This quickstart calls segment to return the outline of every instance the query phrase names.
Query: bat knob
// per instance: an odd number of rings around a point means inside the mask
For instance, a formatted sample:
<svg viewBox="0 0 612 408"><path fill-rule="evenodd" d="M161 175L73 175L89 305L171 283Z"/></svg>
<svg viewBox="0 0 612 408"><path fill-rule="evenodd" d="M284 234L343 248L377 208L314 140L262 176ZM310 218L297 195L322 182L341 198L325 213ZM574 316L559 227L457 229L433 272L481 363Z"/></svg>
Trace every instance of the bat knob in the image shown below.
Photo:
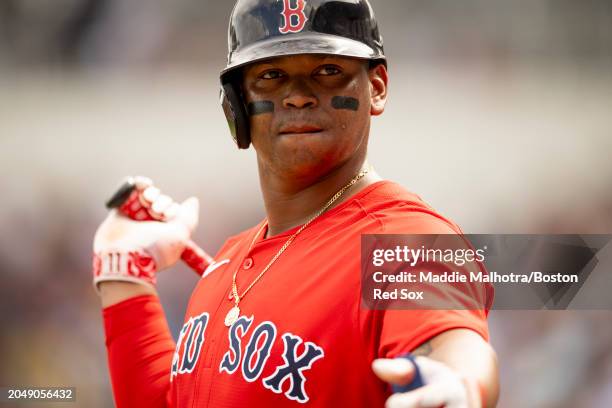
<svg viewBox="0 0 612 408"><path fill-rule="evenodd" d="M136 188L136 184L133 178L128 178L105 204L107 209L112 209L121 207L128 199L132 193Z"/></svg>

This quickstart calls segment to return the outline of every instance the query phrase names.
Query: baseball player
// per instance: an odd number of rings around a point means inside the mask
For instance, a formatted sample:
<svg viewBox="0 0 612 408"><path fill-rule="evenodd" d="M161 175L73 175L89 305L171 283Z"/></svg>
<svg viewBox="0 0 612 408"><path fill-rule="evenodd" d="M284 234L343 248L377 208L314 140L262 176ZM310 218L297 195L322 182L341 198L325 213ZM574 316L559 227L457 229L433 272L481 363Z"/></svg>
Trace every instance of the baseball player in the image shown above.
<svg viewBox="0 0 612 408"><path fill-rule="evenodd" d="M266 217L260 223L227 240L215 257L200 265L201 277L192 294L177 341L173 340L155 289L155 275L198 247L189 239L198 222L198 200L192 197L179 205L144 178L135 178L127 205L111 211L94 238L94 281L102 300L106 345L115 401L118 407L411 407L494 407L498 396L496 355L488 343L487 310L367 310L361 307L360 250L361 234L461 234L461 229L397 183L382 179L366 161L371 117L383 114L387 97L388 76L382 38L368 0L238 0L230 19L228 66L221 72L222 104L238 148L255 148Z"/></svg>

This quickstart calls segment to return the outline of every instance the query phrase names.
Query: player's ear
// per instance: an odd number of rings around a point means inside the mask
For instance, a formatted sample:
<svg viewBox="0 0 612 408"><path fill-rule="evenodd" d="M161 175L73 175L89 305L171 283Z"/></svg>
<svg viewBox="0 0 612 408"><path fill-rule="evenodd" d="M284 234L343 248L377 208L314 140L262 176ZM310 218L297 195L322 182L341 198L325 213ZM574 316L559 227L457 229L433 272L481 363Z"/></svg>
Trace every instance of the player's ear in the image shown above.
<svg viewBox="0 0 612 408"><path fill-rule="evenodd" d="M379 63L369 68L368 73L370 87L371 109L371 116L377 116L383 113L385 108L387 98L388 76L386 67L383 63Z"/></svg>

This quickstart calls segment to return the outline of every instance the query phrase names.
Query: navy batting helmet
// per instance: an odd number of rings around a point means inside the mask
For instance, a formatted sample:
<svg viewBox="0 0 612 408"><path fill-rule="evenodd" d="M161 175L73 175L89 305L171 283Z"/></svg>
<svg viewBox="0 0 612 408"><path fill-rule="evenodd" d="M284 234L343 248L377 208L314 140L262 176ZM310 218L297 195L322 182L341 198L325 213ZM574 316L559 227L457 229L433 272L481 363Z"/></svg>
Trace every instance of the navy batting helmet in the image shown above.
<svg viewBox="0 0 612 408"><path fill-rule="evenodd" d="M304 54L338 55L364 59L376 62L386 63L382 40L372 8L367 0L238 0L230 17L228 40L229 51L227 65L220 74L221 86L221 102L234 140L240 149L247 149L250 145L249 119L241 93L241 67L254 62L275 57Z"/></svg>

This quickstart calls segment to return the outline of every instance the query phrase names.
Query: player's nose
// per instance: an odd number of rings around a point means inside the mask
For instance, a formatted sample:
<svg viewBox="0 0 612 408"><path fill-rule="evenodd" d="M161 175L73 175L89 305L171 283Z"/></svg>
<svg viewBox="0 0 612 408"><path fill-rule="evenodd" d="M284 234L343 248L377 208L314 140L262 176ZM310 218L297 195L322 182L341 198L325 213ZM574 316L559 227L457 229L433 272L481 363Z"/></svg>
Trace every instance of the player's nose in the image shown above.
<svg viewBox="0 0 612 408"><path fill-rule="evenodd" d="M283 108L296 108L298 109L311 108L318 106L318 99L311 89L304 80L296 79L290 85L287 94L283 100Z"/></svg>

